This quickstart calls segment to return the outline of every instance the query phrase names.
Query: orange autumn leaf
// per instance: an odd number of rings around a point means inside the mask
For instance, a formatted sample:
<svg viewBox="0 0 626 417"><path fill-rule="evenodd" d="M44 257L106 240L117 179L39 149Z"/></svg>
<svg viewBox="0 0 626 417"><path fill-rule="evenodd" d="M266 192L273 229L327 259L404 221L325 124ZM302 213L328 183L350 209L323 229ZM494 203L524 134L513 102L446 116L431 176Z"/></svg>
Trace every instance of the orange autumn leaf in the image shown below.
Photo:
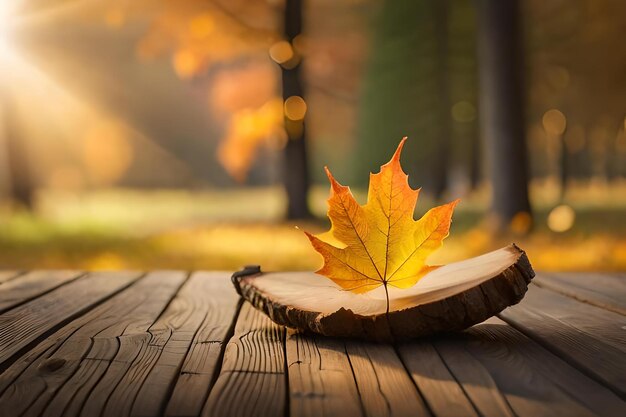
<svg viewBox="0 0 626 417"><path fill-rule="evenodd" d="M331 222L330 232L315 236L305 232L314 247L324 258L324 266L316 272L327 277L346 290L361 293L372 290L382 285L406 288L413 286L421 277L434 268L426 264L427 257L441 246L448 235L453 211L459 200L433 208L418 220L414 220L413 215L420 190L413 190L408 183L408 176L401 168L400 157L406 138L402 139L390 162L382 166L380 173L370 174L370 180L367 203L362 206L357 203L349 188L338 183L326 167L326 172L331 184L328 215Z"/></svg>

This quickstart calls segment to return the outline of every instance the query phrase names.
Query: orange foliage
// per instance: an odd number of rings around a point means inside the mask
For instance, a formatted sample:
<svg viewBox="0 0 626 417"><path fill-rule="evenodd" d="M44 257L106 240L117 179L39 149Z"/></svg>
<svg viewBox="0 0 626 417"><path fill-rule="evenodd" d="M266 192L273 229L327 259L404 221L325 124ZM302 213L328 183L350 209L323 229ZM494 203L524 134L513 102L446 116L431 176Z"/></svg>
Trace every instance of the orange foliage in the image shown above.
<svg viewBox="0 0 626 417"><path fill-rule="evenodd" d="M248 64L217 73L212 79L209 96L209 102L212 110L217 111L221 117L227 116L242 109L249 108L258 108L272 99L277 97L278 85L277 71L269 60L257 60Z"/></svg>
<svg viewBox="0 0 626 417"><path fill-rule="evenodd" d="M95 124L87 131L83 139L83 150L82 154L84 163L90 178L95 183L101 185L111 185L121 178L127 171L130 167L134 159L134 150L131 144L128 132L123 125L113 122L107 122L103 121Z"/></svg>
<svg viewBox="0 0 626 417"><path fill-rule="evenodd" d="M229 65L227 70L213 74L210 95L211 108L227 120L226 133L218 149L218 159L232 177L240 181L244 180L259 147L264 145L279 146L284 141L282 103L277 98L276 72L269 59L268 50L279 39L276 33L278 13L273 9L278 4L243 0L235 0L231 2L215 3L198 0L179 0L166 2L156 15L150 19L150 27L137 46L138 57L146 60L168 55L175 74L182 80L191 80L202 76L215 63L235 63L242 57L253 58L252 63ZM119 9L112 10L104 19L112 27L117 27L121 19ZM142 7L135 7L136 16ZM148 6L147 10L154 11L154 6Z"/></svg>
<svg viewBox="0 0 626 417"><path fill-rule="evenodd" d="M277 147L281 147L286 139L283 127L282 99L272 99L259 108L249 108L238 111L232 117L228 128L226 137L218 147L218 159L232 177L239 181L244 180L259 147L268 144Z"/></svg>
<svg viewBox="0 0 626 417"><path fill-rule="evenodd" d="M238 57L265 52L277 37L271 29L251 27L234 18L225 7L197 0L180 0L175 2L167 2L161 12L152 19L150 27L137 46L137 53L141 58L151 59L167 53L171 56L173 69L181 79L188 79L201 75L215 62L232 61ZM264 12L256 22L268 20L268 12Z"/></svg>

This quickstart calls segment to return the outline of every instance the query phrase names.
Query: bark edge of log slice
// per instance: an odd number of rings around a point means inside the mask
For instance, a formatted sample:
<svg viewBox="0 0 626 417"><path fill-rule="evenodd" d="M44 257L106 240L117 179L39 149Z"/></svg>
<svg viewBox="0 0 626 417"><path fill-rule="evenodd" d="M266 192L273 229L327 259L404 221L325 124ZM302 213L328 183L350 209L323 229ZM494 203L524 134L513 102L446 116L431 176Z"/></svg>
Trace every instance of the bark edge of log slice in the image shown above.
<svg viewBox="0 0 626 417"><path fill-rule="evenodd" d="M287 272L272 274L263 273L259 266L251 265L233 274L232 281L238 293L256 308L266 314L276 323L305 332L312 332L326 336L355 338L383 342L406 340L441 333L460 331L494 316L509 306L516 304L522 300L535 273L525 252L516 245L512 244L496 251L467 260L444 266L439 270L456 265L456 269L471 261L475 264L477 259L506 253L508 261L496 272L480 278L478 283L436 300L396 309L391 309L389 313L360 314L355 312L353 308L340 307L331 312L318 311L314 308L303 308L285 300L283 288L281 297L276 296L266 288L259 288L264 276L279 275L285 280L296 282L297 274ZM315 275L328 284L327 288L335 284L323 276ZM324 304L324 298L320 296L320 304ZM342 291L338 288L325 291ZM315 287L309 290L315 293Z"/></svg>

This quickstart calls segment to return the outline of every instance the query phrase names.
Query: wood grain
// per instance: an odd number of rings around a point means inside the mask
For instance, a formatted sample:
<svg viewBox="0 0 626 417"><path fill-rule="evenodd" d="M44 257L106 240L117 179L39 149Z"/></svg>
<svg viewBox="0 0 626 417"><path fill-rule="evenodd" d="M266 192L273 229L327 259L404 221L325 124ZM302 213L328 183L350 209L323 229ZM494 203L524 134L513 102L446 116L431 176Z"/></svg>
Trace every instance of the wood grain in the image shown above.
<svg viewBox="0 0 626 417"><path fill-rule="evenodd" d="M553 276L540 277L522 303L501 313L506 322L495 317L462 333L406 342L395 346L287 332L245 302L239 312L240 301L225 273L198 272L191 275L171 270L142 275L129 272L95 273L80 277L67 272L34 271L0 283L0 337L0 416L216 416L435 416L440 417L471 416L547 417L556 415L621 417L626 407L625 397L626 317L617 311L626 295L620 278L608 275L578 275L571 282L568 275L558 275L558 284L541 285ZM0 272L0 279L16 274Z"/></svg>
<svg viewBox="0 0 626 417"><path fill-rule="evenodd" d="M175 381L193 338L207 313L206 301L210 288L207 284L206 276L195 275L184 285L156 322L149 327L147 332L127 334L131 337L145 337L147 344L141 344L135 360L130 363L128 369L110 395L104 410L103 416L156 416L162 414L169 393Z"/></svg>
<svg viewBox="0 0 626 417"><path fill-rule="evenodd" d="M505 396L500 391L490 372L465 349L458 344L446 342L442 337L433 342L436 349L451 373L462 387L464 391L480 415L486 417L515 417L515 414L511 408Z"/></svg>
<svg viewBox="0 0 626 417"><path fill-rule="evenodd" d="M94 273L94 274L80 278L45 295L8 311L0 316L0 370L4 369L14 360L14 356L40 338L60 327L126 287L139 277L134 273Z"/></svg>
<svg viewBox="0 0 626 417"><path fill-rule="evenodd" d="M558 355L605 384L626 400L626 363L624 359L626 352L626 317L532 285L524 302L504 311L500 317L523 333L538 341Z"/></svg>
<svg viewBox="0 0 626 417"><path fill-rule="evenodd" d="M189 292L184 290L189 283L186 273L175 271L161 272L163 281L167 281L170 285L153 286L152 292L162 291L162 295L155 297L159 301L158 305L142 314L138 315L126 325L122 332L115 334L115 339L104 340L100 349L94 350L94 355L97 359L109 362L107 370L96 382L84 403L81 415L124 416L132 415L132 407L145 383L155 390L155 407L148 412L160 413L164 399L156 396L163 388L161 382L153 377L147 382L153 367L157 364L166 344L171 338L174 328L186 323L188 318L196 313L192 310L186 311L180 310L188 301ZM169 345L171 350L176 352L176 346ZM174 383L170 379L167 383Z"/></svg>
<svg viewBox="0 0 626 417"><path fill-rule="evenodd" d="M626 403L610 390L584 374L521 333L497 318L492 318L482 325L476 326L469 331L467 342L469 351L480 360L483 356L489 358L498 370L491 375L500 375L502 382L496 377L500 389L513 383L526 385L525 390L530 392L523 401L538 403L544 409L543 414L578 415L587 415L588 411L579 409L583 407L596 415L611 417L621 416L626 408ZM518 395L521 389L514 387L512 391ZM508 401L512 404L520 399L516 398ZM528 415L534 415L535 409L528 411Z"/></svg>
<svg viewBox="0 0 626 417"><path fill-rule="evenodd" d="M482 280L472 281L474 285L452 285L445 290L441 289L421 293L417 292L400 303L400 299L390 302L398 306L385 313L384 297L367 301L327 284L324 279L312 273L276 273L234 274L233 281L242 297L272 318L276 323L305 332L311 332L327 336L356 338L381 342L391 342L413 339L443 332L459 331L481 322L521 300L534 276L534 272L524 251L513 244L482 256L481 262L473 259L447 265L432 273L440 273L448 268L439 278L464 277L476 277L471 273L464 275L453 271L472 270L477 274L481 269L480 265L490 265L489 273ZM369 308L374 301L376 306L373 310ZM332 309L327 300L333 300Z"/></svg>
<svg viewBox="0 0 626 417"><path fill-rule="evenodd" d="M542 273L536 278L535 282L539 287L555 291L583 302L591 304L626 316L626 279L622 276L618 274L582 273Z"/></svg>
<svg viewBox="0 0 626 417"><path fill-rule="evenodd" d="M28 273L6 282L0 286L0 314L14 307L46 293L78 278L82 273L75 271L65 271L60 270L56 271L35 271Z"/></svg>
<svg viewBox="0 0 626 417"><path fill-rule="evenodd" d="M238 298L230 282L230 273L195 273L156 323L148 329L152 339L150 344L161 348L162 352L146 378L137 396L134 400L131 414L135 416L152 416L161 415L169 396L185 362L189 373L197 371L195 379L184 379L175 392L177 396L169 408L171 414L185 415L189 411L196 415L201 411L203 401L211 387L210 383L205 383L207 377L212 379L216 363L221 353L221 347L235 315L238 304ZM207 362L205 354L211 354L211 359ZM196 349L187 356L193 344ZM128 384L124 384L124 390L127 395ZM119 415L112 411L111 415ZM198 335L200 328L203 333Z"/></svg>
<svg viewBox="0 0 626 417"><path fill-rule="evenodd" d="M28 415L64 416L77 415L91 389L107 370L118 346L117 338L124 330L138 321L145 322L147 317L153 320L160 314L177 290L185 276L154 272L69 325L71 333L61 336L66 329L61 329L55 336L63 340L50 347L44 354L30 362L29 366L22 370L11 386L0 399L2 406L14 411L20 410Z"/></svg>
<svg viewBox="0 0 626 417"><path fill-rule="evenodd" d="M240 303L240 299L234 289L230 280L230 274L206 272L199 272L193 275L192 280L200 280L202 284L202 310L205 317L192 341L179 373L178 377L166 410L165 415L173 417L178 416L195 416L200 414L209 392L216 378L226 343L232 334Z"/></svg>
<svg viewBox="0 0 626 417"><path fill-rule="evenodd" d="M350 363L343 340L310 335L304 335L291 330L287 333L286 348L289 379L289 396L290 416L295 417L325 417L341 416L348 417L356 417L363 416L363 412L361 402Z"/></svg>
<svg viewBox="0 0 626 417"><path fill-rule="evenodd" d="M435 344L446 362L451 358L457 361L473 367L483 374L489 376L489 383L481 387L482 383L469 373L458 375L459 379L468 390L487 389L493 392L493 396L500 396L503 402L502 407L508 406L513 415L520 417L550 417L556 415L579 416L591 416L596 415L572 398L535 369L533 364L527 362L523 355L515 354L509 341L489 337L489 325L475 326L484 331L473 330L462 336L444 339ZM484 403L476 400L475 404L481 414L488 415L499 415L498 410L486 407ZM455 373L457 366L452 364L451 368Z"/></svg>
<svg viewBox="0 0 626 417"><path fill-rule="evenodd" d="M422 394L426 402L437 417L478 416L477 412L465 393L429 340L403 343L398 346L398 353L417 387Z"/></svg>
<svg viewBox="0 0 626 417"><path fill-rule="evenodd" d="M202 416L216 416L247 417L252 416L281 417L285 415L287 383L285 371L284 341L285 337L284 328L273 323L262 313L256 310L248 303L244 303L236 323L234 334L227 345L220 374L203 410Z"/></svg>
<svg viewBox="0 0 626 417"><path fill-rule="evenodd" d="M427 416L431 415L399 358L392 345L367 342L346 341L346 347L363 404L365 415L369 417L382 416L396 417L403 416Z"/></svg>

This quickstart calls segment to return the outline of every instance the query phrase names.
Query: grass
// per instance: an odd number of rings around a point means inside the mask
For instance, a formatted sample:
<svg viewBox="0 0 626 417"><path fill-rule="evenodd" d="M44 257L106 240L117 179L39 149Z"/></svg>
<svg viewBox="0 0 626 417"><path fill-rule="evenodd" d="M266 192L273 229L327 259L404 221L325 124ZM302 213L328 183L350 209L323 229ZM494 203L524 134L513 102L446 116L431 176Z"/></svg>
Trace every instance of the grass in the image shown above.
<svg viewBox="0 0 626 417"><path fill-rule="evenodd" d="M4 208L0 214L0 268L21 269L44 268L106 269L204 269L235 270L246 264L261 264L265 270L311 270L319 267L320 259L296 225L280 221L285 198L279 188L256 188L230 191L166 191L106 190L78 195L49 190L39 193L36 213L14 212ZM605 192L594 196L594 191L571 193L567 203L577 212L574 227L565 233L553 233L546 225L546 219L552 206L549 191L544 187L535 193L535 227L532 233L524 237L492 236L485 225L486 200L481 193L465 198L455 214L452 232L443 249L433 256L432 263L444 263L477 255L507 244L513 239L527 251L535 268L545 270L626 270L626 201L617 198L625 192ZM326 187L313 189L311 200L314 211L321 220L297 223L300 228L316 232L324 231L329 226L324 218ZM419 204L420 209L428 208L433 202L424 201Z"/></svg>

